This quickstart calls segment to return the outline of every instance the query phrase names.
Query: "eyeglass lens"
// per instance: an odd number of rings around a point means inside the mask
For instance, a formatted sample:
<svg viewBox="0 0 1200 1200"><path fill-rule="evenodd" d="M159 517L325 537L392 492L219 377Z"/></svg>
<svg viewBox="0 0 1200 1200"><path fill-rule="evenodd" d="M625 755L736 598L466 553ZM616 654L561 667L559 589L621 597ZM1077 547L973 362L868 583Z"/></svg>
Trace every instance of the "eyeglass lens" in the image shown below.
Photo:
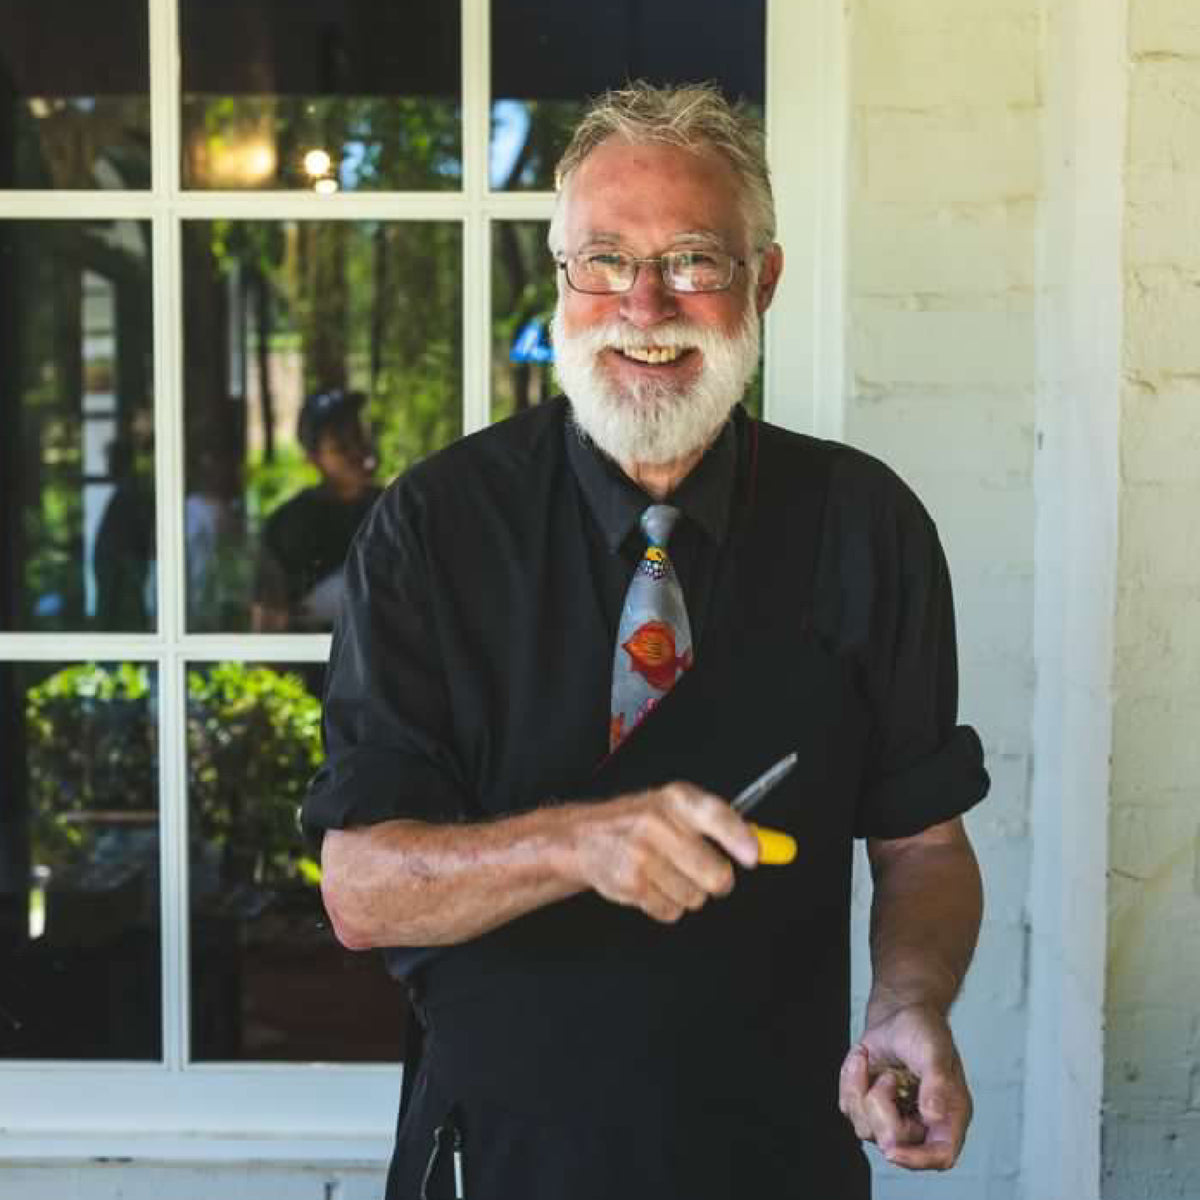
<svg viewBox="0 0 1200 1200"><path fill-rule="evenodd" d="M664 255L658 259L640 260L628 255L614 253L577 255L567 262L569 282L579 290L601 293L618 293L631 290L640 267L660 270L665 284L670 290L680 292L701 292L721 290L729 286L732 278L734 262L731 256L715 251L682 251Z"/></svg>

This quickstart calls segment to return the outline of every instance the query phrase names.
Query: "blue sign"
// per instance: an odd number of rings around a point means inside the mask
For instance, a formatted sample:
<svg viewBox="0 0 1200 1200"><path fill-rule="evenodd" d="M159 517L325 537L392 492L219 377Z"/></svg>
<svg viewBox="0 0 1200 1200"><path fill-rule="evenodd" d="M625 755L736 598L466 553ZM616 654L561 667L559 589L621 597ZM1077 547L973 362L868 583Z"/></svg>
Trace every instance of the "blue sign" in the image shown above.
<svg viewBox="0 0 1200 1200"><path fill-rule="evenodd" d="M509 353L510 361L517 363L531 363L544 364L553 362L554 358L553 349L548 337L546 322L541 318L533 318L522 327L514 340Z"/></svg>

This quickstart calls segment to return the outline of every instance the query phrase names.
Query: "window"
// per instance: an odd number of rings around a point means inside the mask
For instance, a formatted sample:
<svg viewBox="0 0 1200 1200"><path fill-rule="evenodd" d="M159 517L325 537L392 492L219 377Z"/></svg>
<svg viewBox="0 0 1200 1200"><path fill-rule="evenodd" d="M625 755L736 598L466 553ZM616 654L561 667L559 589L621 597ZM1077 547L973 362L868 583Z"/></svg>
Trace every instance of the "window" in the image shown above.
<svg viewBox="0 0 1200 1200"><path fill-rule="evenodd" d="M322 918L315 863L296 833L295 809L318 754L319 689L333 602L323 557L293 557L297 526L338 560L354 523L311 496L337 457L357 463L359 501L436 447L553 394L547 332L556 286L543 239L553 205L550 172L584 96L629 77L710 79L764 107L793 289L776 302L756 404L780 422L831 432L838 395L838 159L836 5L707 5L603 0L587 9L540 0L384 5L361 0L18 0L0 11L0 596L0 1105L7 1115L0 1154L134 1154L149 1136L167 1157L227 1141L242 1156L269 1142L277 1155L380 1157L391 1135L404 1007L377 958L340 952Z"/></svg>

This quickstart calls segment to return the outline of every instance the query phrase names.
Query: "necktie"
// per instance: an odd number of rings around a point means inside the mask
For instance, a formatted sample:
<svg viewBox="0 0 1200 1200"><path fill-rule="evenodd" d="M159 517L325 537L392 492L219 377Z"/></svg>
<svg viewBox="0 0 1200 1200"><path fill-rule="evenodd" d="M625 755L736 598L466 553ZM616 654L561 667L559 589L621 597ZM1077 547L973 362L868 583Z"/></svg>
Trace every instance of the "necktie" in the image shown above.
<svg viewBox="0 0 1200 1200"><path fill-rule="evenodd" d="M622 610L615 649L609 747L614 749L658 702L693 661L691 632L682 590L665 548L680 511L668 505L651 505L639 520L649 544L633 575Z"/></svg>

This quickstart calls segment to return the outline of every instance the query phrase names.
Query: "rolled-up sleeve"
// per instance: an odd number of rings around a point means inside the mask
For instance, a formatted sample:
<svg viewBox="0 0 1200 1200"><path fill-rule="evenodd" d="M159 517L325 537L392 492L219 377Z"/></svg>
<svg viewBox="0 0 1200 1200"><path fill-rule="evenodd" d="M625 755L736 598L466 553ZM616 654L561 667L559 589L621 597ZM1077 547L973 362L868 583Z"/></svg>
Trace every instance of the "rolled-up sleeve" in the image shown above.
<svg viewBox="0 0 1200 1200"><path fill-rule="evenodd" d="M470 798L452 748L450 706L432 612L428 564L421 547L419 510L406 503L404 492L395 486L380 499L354 541L345 565L345 588L335 628L324 692L323 723L324 763L312 781L302 809L303 830L310 845L318 846L325 831L403 818L445 822L462 819L469 812Z"/></svg>
<svg viewBox="0 0 1200 1200"><path fill-rule="evenodd" d="M980 739L972 727L957 724L958 678L955 618L950 574L934 523L913 493L887 469L864 456L852 456L832 488L825 537L836 586L828 591L825 622L836 629L833 641L854 658L872 715L872 731L855 820L855 835L870 838L905 838L965 812L986 796L989 786Z"/></svg>

